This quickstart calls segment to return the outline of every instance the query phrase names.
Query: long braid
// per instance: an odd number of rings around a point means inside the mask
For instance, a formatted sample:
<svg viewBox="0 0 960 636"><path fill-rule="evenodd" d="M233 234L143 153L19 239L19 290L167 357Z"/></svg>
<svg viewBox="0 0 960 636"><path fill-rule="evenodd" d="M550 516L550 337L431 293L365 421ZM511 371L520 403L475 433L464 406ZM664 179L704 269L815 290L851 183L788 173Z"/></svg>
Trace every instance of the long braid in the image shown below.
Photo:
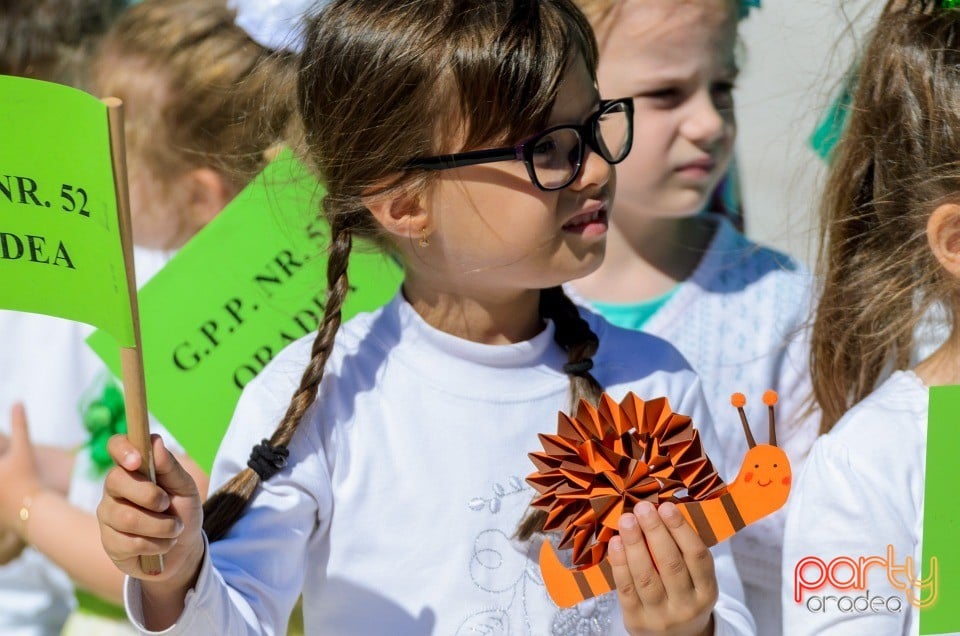
<svg viewBox="0 0 960 636"><path fill-rule="evenodd" d="M269 441L270 447L286 449L306 411L315 401L326 363L333 348L334 340L341 323L341 309L348 290L347 268L352 245L352 233L344 215L334 215L331 227L331 247L327 268L328 293L324 316L311 350L311 357L298 388L291 399L289 407ZM204 528L210 541L215 541L223 537L244 511L260 482L260 477L249 467L241 471L209 498L204 506Z"/></svg>
<svg viewBox="0 0 960 636"><path fill-rule="evenodd" d="M570 376L571 398L570 411L574 413L581 399L585 399L593 405L597 405L603 388L590 372L593 366L592 357L596 354L599 344L598 338L580 314L576 306L565 293L561 286L542 290L540 300L540 316L553 320L555 328L555 340L568 355L568 361L563 370Z"/></svg>
<svg viewBox="0 0 960 636"><path fill-rule="evenodd" d="M571 399L570 412L575 413L581 398L594 406L598 404L603 388L590 371L593 366L592 358L596 353L600 341L580 314L576 306L565 293L561 286L541 290L540 303L540 313L542 317L551 319L555 328L554 339L568 355L568 360L563 369L569 375ZM520 540L528 540L535 534L542 532L546 517L546 512L539 510L530 510L521 522L515 534Z"/></svg>

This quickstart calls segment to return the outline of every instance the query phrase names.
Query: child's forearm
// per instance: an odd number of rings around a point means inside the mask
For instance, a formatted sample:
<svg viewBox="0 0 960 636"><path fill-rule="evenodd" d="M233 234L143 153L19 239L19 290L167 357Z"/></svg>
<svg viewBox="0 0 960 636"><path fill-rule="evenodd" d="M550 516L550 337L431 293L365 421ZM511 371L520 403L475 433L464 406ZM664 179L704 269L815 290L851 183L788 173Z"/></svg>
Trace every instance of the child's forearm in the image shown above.
<svg viewBox="0 0 960 636"><path fill-rule="evenodd" d="M74 451L52 446L34 446L34 454L40 477L44 485L62 495L68 495L76 456Z"/></svg>
<svg viewBox="0 0 960 636"><path fill-rule="evenodd" d="M32 450L37 471L40 478L45 486L65 495L68 493L73 469L75 462L75 451L55 446L43 445L33 445ZM10 439L5 435L0 435L0 455L7 453L10 446Z"/></svg>
<svg viewBox="0 0 960 636"><path fill-rule="evenodd" d="M78 586L104 599L117 604L122 604L123 575L112 562L102 548L97 520L94 515L74 506L63 495L46 488L32 497L29 509L29 519L23 523L21 530L23 539L68 573Z"/></svg>

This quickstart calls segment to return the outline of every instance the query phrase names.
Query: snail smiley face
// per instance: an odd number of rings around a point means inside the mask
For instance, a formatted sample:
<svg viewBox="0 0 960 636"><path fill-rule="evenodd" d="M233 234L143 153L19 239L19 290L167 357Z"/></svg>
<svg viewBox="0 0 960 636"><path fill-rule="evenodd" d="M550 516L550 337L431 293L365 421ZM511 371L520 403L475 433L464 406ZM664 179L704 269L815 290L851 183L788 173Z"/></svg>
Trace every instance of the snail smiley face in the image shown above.
<svg viewBox="0 0 960 636"><path fill-rule="evenodd" d="M781 449L767 445L758 445L750 450L744 462L742 480L744 484L762 489L775 488L789 488L792 478L790 466L785 454Z"/></svg>

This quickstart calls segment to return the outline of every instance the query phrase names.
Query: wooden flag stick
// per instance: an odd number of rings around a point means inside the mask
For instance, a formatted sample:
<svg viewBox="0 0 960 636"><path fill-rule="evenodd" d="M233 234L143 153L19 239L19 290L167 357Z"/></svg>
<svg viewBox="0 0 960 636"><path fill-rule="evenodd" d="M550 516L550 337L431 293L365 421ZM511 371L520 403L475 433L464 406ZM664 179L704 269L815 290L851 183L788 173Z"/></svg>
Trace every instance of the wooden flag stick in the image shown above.
<svg viewBox="0 0 960 636"><path fill-rule="evenodd" d="M125 153L123 111L122 102L117 98L110 97L103 100L108 108L111 153L117 196L119 223L126 272L127 286L133 324L134 348L122 347L120 352L128 436L143 458L139 472L155 483L156 479L150 436L143 365L137 293L133 256L133 246ZM154 575L163 571L163 561L161 555L145 555L140 557L140 567L147 574Z"/></svg>

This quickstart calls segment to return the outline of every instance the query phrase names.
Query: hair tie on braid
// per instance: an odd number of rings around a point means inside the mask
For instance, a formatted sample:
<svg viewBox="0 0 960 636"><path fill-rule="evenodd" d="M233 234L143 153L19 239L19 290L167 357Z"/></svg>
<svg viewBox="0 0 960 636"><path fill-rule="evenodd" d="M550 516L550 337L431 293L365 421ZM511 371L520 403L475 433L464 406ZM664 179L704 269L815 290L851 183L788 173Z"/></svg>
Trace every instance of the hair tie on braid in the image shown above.
<svg viewBox="0 0 960 636"><path fill-rule="evenodd" d="M289 455L289 449L282 445L272 446L267 439L263 439L261 443L254 446L247 464L259 477L261 481L266 481L276 474L286 465Z"/></svg>
<svg viewBox="0 0 960 636"><path fill-rule="evenodd" d="M576 362L569 362L563 365L563 372L570 375L581 375L587 373L593 368L594 364L591 358L587 358Z"/></svg>

